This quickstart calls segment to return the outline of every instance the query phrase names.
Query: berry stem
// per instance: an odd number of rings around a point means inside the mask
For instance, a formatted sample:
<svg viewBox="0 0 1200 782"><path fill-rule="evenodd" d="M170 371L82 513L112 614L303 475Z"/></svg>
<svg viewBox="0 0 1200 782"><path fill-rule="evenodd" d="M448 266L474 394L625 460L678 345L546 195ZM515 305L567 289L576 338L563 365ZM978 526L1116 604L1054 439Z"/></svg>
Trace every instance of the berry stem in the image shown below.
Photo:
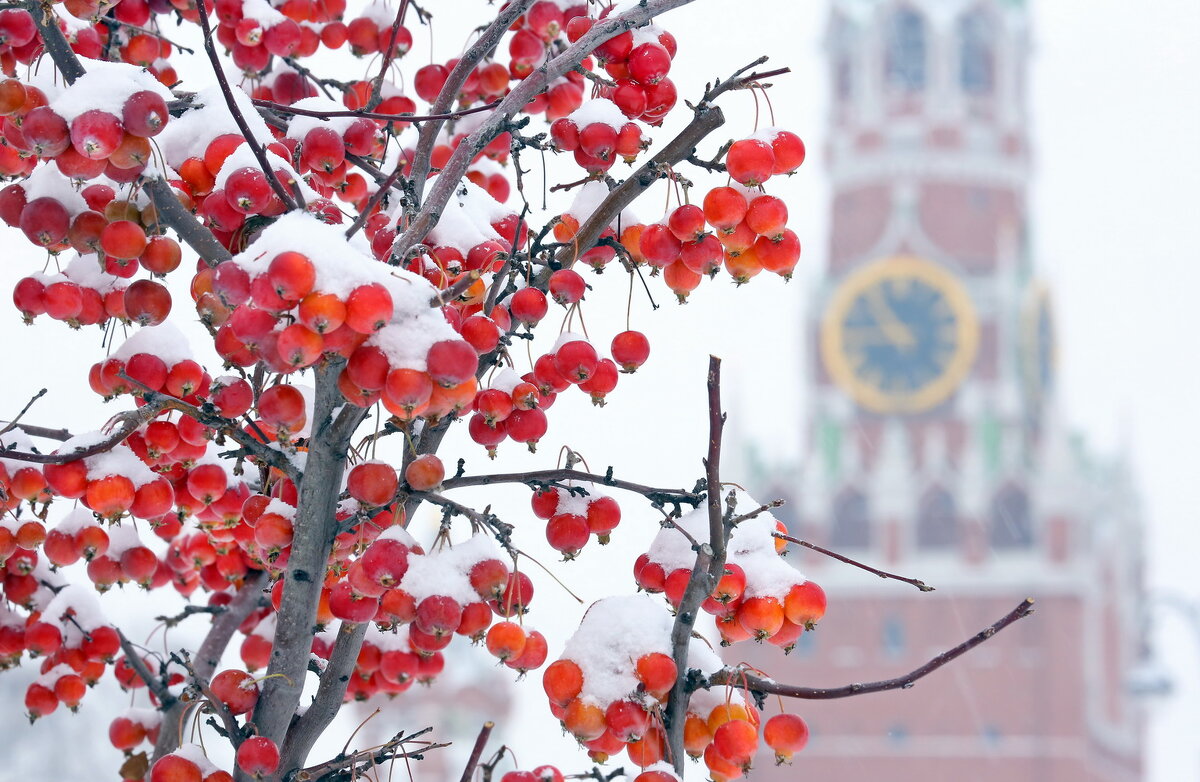
<svg viewBox="0 0 1200 782"><path fill-rule="evenodd" d="M906 577L880 570L852 559L846 556L803 540L775 531L774 537L794 543L871 573L885 579L891 579L910 584L924 592L934 591L934 588L917 579ZM746 518L758 514L762 509L751 514L746 514Z"/></svg>

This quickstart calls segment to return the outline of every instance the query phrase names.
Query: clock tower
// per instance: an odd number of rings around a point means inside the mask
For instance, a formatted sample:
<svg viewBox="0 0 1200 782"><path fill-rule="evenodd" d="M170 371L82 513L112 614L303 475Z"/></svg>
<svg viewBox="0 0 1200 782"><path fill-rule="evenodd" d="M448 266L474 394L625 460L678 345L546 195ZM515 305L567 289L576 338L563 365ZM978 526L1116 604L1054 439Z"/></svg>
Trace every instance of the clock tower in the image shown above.
<svg viewBox="0 0 1200 782"><path fill-rule="evenodd" d="M1098 457L1065 428L1055 382L1055 343L1051 292L1040 281L1030 239L1029 12L1023 0L832 0L826 43L831 80L826 160L830 184L830 245L807 315L809 410L801 475L765 477L756 494L787 497L780 514L796 535L880 568L923 580L937 589L926 594L806 552L795 555L799 567L829 593L827 618L782 662L764 649L754 660L779 680L819 686L887 678L908 672L996 620L1027 596L1037 600L1037 613L908 690L834 701L793 704L812 727L812 741L789 772L813 779L1138 781L1142 773L1142 714L1127 688L1128 673L1140 660L1142 586L1139 506L1123 461ZM757 774L781 780L763 758Z"/></svg>

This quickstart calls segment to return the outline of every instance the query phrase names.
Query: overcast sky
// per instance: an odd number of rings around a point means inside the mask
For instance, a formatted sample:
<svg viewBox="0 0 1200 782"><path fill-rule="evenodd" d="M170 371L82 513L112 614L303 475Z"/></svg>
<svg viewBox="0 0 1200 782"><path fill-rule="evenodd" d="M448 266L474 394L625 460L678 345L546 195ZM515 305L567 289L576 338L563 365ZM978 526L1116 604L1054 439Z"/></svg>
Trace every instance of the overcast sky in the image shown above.
<svg viewBox="0 0 1200 782"><path fill-rule="evenodd" d="M1065 415L1103 452L1127 447L1146 501L1151 587L1200 600L1194 577L1200 530L1200 481L1193 456L1200 439L1200 293L1200 106L1195 80L1200 72L1200 6L1193 1L1031 0L1033 35L1034 236L1037 259L1054 289L1060 330L1060 375ZM800 375L798 326L808 302L803 278L788 284L761 278L740 291L706 282L687 307L635 308L634 325L655 334L655 353L644 371L618 391L608 409L568 430L554 430L548 455L562 442L587 448L594 467L615 463L646 471L662 485L691 484L703 446L703 381L705 357L709 351L726 357L728 403L740 412L732 426L780 462L797 459L804 404ZM673 13L663 21L680 39L680 89L694 95L701 80L725 74L761 52L796 70L772 92L778 122L804 134L813 152L812 163L788 185L793 227L803 239L809 272L823 263L826 226L820 148L823 129L823 70L818 46L826 5L763 0L733 5L708 0ZM1200 635L1174 614L1161 613L1158 652L1178 684L1178 696L1154 707L1150 758L1151 782L1198 778L1200 749L1194 728L1200 716ZM59 323L4 339L14 377L0 387L0 410L18 408L36 388L68 375L82 383L82 369L46 359L73 351L97 356L94 332L69 336ZM31 419L90 430L107 416L92 399L76 403L69 394L54 394ZM751 132L753 104L745 94L724 100L732 135ZM625 564L601 552L567 576L586 598L591 575ZM42 264L24 252L0 268L4 286ZM624 295L613 295L611 307L597 302L588 322L600 322L604 312L624 314ZM634 433L653 432L658 450L628 448ZM624 287L617 275L606 275L598 289ZM544 468L545 458L519 457L513 463ZM16 315L4 318L6 336Z"/></svg>

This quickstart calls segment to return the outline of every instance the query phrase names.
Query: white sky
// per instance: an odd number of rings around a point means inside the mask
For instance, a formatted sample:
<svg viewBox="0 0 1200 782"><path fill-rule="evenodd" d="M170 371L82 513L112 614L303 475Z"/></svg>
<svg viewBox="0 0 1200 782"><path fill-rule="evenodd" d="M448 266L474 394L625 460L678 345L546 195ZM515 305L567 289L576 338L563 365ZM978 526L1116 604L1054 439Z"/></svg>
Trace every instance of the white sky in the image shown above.
<svg viewBox="0 0 1200 782"><path fill-rule="evenodd" d="M1060 375L1065 413L1102 451L1128 447L1147 503L1151 587L1199 600L1193 581L1200 489L1191 453L1200 437L1199 309L1192 296L1200 280L1200 102L1195 85L1200 68L1200 6L1189 0L1154 0L1137 4L1112 0L1048 0L1032 3L1034 47L1032 78L1036 170L1034 228L1036 254L1055 291L1060 331ZM703 284L687 307L668 305L652 315L636 298L633 325L652 334L653 354L647 367L620 386L606 409L569 425L555 423L538 457L511 455L506 466L544 468L562 442L583 451L597 472L614 463L619 473L667 486L692 485L704 445L703 379L708 352L726 357L726 397L737 435L757 439L770 457L786 462L799 457L803 407L799 329L808 304L802 273L789 285L763 278L736 292L725 282ZM722 7L710 0L672 13L663 22L681 40L676 69L682 95L696 95L702 80L723 75L762 52L795 70L772 93L778 124L793 128L809 141L812 162L786 186L794 227L805 246L809 274L824 260L825 210L821 149L824 91L819 45L826 5L765 0ZM1177 681L1177 696L1154 707L1149 757L1152 782L1197 778L1200 756L1193 729L1200 714L1200 638L1177 616L1160 612L1162 627L1156 638L1163 663ZM70 334L57 323L21 330L11 312L0 321L10 373L0 391L0 411L12 413L39 387L69 380L82 386L87 365L72 365L70 355L99 356L96 331ZM110 413L88 392L54 392L28 420L80 429L97 428ZM625 280L609 273L599 279L587 322L605 341L623 325ZM586 550L584 560L558 570L587 600L600 596L599 577L630 566L618 551ZM724 99L730 135L751 132L753 103L744 93ZM24 247L0 263L0 289L42 265ZM648 541L654 524L629 518L615 536L633 548ZM569 604L546 593L535 626ZM485 461L469 450L471 470L486 471ZM557 404L581 411L591 406L565 397Z"/></svg>

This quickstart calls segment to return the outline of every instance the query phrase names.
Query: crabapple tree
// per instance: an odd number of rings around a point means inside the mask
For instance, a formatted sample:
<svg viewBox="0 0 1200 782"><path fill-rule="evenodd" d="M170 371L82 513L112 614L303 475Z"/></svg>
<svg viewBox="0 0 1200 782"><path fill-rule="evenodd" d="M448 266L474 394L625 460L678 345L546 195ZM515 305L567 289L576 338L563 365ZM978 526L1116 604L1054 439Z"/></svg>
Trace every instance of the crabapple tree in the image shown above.
<svg viewBox="0 0 1200 782"><path fill-rule="evenodd" d="M639 782L677 780L689 755L716 781L741 777L762 742L784 763L805 746L808 726L795 714L760 715L763 693L820 698L904 686L928 670L842 692L784 685L724 663L692 630L700 610L713 615L723 644L767 642L786 651L824 615L825 593L781 558L790 539L770 508L722 490L719 361L709 366L709 448L693 489L671 489L579 469L578 457L521 474L476 470L500 449L535 447L556 421L557 395L586 393L596 405L638 384L633 374L652 354L648 337L626 325L601 342L583 326L591 274L628 275L630 290L685 300L705 281L791 274L802 252L773 184L802 166L806 148L793 131L763 127L725 135L720 99L787 72L755 61L708 85L675 83L669 11L690 0L529 0L461 5L484 14L456 58L419 65L405 56L432 13L410 0L347 8L345 0L22 0L0 10L1 215L29 244L30 272L15 285L8 329L21 317L40 341L67 329L103 329L105 347L76 376L119 411L98 431L73 435L20 409L0 433L0 665L37 667L23 704L31 720L76 707L103 676L134 692L135 708L111 714L110 741L127 755L119 776L156 782L351 779L366 768L436 748L437 735L399 734L383 745L312 760L308 752L348 700L382 699L403 711L405 690L438 677L447 645L475 643L480 664L496 661L545 685L548 727L559 721L596 763L625 752ZM622 516L617 494L642 498L647 519L662 526L652 544L584 615L564 648L553 648L525 616L535 591L514 532L535 527L567 561L616 534ZM114 588L159 590L185 603L176 621L209 622L202 644L155 653L133 643L104 610ZM504 517L454 498L457 489L504 484L527 487L532 509ZM198 713L232 759L224 768L182 737ZM419 541L407 526L422 504L442 513L437 534ZM639 220L630 207L654 187L669 197L657 219ZM368 76L341 82L323 70L336 59L363 58ZM550 159L557 184L533 196L530 161ZM457 426L470 435L471 452L443 454L443 438ZM556 767L508 773L505 782L564 779ZM484 726L463 778L483 764ZM1025 603L988 632L1029 613ZM682 130L661 133L669 115Z"/></svg>

